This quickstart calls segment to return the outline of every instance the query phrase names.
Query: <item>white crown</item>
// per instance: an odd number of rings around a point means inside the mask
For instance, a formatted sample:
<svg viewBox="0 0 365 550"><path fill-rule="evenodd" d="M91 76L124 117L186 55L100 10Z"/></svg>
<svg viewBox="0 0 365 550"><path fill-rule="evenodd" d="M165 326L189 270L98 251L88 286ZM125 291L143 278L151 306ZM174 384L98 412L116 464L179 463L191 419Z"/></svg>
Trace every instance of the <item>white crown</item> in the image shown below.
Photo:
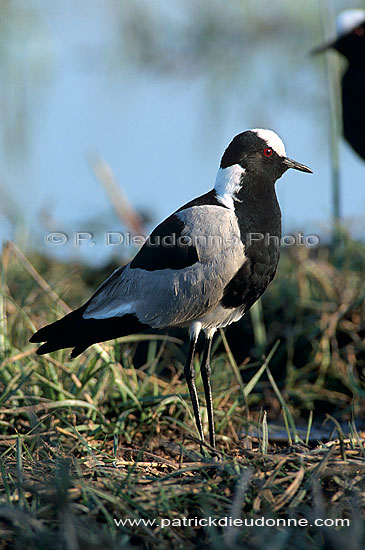
<svg viewBox="0 0 365 550"><path fill-rule="evenodd" d="M286 152L284 144L281 139L274 131L266 129L257 128L250 131L254 132L262 139L267 143L268 147L272 148L280 157L286 157Z"/></svg>
<svg viewBox="0 0 365 550"><path fill-rule="evenodd" d="M350 32L354 29L360 25L365 22L365 10L361 9L350 9L341 12L337 15L336 20L336 26L337 34L339 37L344 35Z"/></svg>

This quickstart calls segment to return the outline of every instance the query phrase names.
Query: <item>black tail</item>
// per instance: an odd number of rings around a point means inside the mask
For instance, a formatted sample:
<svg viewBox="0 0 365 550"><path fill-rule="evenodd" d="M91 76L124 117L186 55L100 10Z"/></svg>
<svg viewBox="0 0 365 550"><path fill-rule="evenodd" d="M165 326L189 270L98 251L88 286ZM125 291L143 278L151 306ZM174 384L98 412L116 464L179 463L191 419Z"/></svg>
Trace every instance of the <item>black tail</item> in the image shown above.
<svg viewBox="0 0 365 550"><path fill-rule="evenodd" d="M126 314L121 317L112 317L105 319L86 319L82 316L87 307L96 295L115 279L119 277L125 268L125 265L114 271L109 278L105 280L91 297L84 305L68 314L59 320L38 330L30 339L29 341L33 343L46 342L37 349L37 354L42 355L60 349L72 347L71 358L77 357L92 344L140 332L151 327L139 322L135 315L131 314Z"/></svg>
<svg viewBox="0 0 365 550"><path fill-rule="evenodd" d="M76 357L91 345L95 343L113 339L127 335L140 332L150 327L139 322L137 318L132 314L126 314L121 317L113 317L105 319L84 319L83 314L89 302L81 307L55 322L40 329L30 338L30 342L46 342L38 348L37 354L42 355L59 349L72 347L71 358Z"/></svg>

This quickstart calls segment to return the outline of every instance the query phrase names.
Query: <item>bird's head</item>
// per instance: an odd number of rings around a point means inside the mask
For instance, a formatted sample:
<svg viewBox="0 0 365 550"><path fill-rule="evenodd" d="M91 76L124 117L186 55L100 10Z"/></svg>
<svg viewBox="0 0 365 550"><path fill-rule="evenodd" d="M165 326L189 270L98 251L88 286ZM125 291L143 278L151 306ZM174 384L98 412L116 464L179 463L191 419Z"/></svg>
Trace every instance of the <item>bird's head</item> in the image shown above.
<svg viewBox="0 0 365 550"><path fill-rule="evenodd" d="M311 53L316 54L324 52L331 48L334 49L344 56L351 62L359 61L364 63L365 53L365 10L361 9L352 9L341 12L336 19L336 38L335 38L320 46L314 49Z"/></svg>
<svg viewBox="0 0 365 550"><path fill-rule="evenodd" d="M285 171L291 168L304 172L312 173L311 169L304 165L287 157L284 144L276 133L267 129L252 129L239 134L233 139L223 154L214 189L217 199L228 208L234 208L235 201L242 202L242 193L248 192L251 196L261 192L262 188L269 189L273 188L276 180L282 176Z"/></svg>
<svg viewBox="0 0 365 550"><path fill-rule="evenodd" d="M244 171L253 176L262 177L274 182L281 177L284 172L290 168L311 173L311 169L304 165L287 157L284 144L278 135L271 130L265 129L253 129L237 135L228 146L222 158L220 168L223 170L235 165L239 165Z"/></svg>

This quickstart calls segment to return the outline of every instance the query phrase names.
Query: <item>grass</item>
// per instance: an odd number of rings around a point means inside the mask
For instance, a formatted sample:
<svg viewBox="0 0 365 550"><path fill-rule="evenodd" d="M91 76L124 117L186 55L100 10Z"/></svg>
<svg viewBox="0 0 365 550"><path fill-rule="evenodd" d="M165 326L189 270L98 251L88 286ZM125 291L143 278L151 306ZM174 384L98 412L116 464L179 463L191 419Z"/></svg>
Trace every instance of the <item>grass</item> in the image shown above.
<svg viewBox="0 0 365 550"><path fill-rule="evenodd" d="M54 549L102 548L119 549L150 548L233 548L302 549L310 547L354 550L362 547L365 461L364 419L364 246L343 235L335 249L324 247L314 251L300 247L284 250L278 276L262 299L262 311L217 335L213 345L212 382L217 434L218 460L201 455L182 368L187 344L185 331L155 335L145 333L94 347L70 362L67 349L39 358L27 340L34 329L59 317L70 307L79 305L107 274L76 265L64 265L32 253L27 259L12 244L3 248L0 309L7 314L1 318L0 417L0 548ZM249 525L181 525L182 518L229 518L246 520ZM261 518L307 520L312 526L249 526ZM314 519L350 520L351 526L313 526ZM204 396L196 357L198 395ZM207 430L207 410L202 406L202 419ZM117 523L124 519L135 520L135 525Z"/></svg>

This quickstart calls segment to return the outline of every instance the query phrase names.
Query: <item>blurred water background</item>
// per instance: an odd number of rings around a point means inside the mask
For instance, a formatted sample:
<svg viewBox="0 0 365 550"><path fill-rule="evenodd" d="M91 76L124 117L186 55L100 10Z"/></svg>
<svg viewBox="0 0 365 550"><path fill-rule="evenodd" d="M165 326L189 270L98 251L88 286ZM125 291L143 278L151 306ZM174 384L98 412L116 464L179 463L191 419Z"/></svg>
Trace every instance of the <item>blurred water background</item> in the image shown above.
<svg viewBox="0 0 365 550"><path fill-rule="evenodd" d="M0 238L13 239L24 249L38 249L65 259L78 258L97 264L117 255L122 262L135 251L125 246L105 246L105 232L126 230L116 215L104 190L90 167L97 155L107 162L134 208L144 216L148 230L189 199L209 190L213 185L223 150L235 134L251 127L266 127L275 130L285 142L289 156L310 166L314 172L313 177L292 171L276 184L286 233L302 232L328 238L331 221L331 167L328 94L324 56L316 58L309 55L310 50L324 40L320 0L270 2L266 0L174 0L65 0L61 2L41 0L3 0L0 4L0 161ZM341 207L344 224L355 238L365 239L365 165L341 139ZM71 237L67 244L57 246L44 243L49 232L61 232ZM93 232L95 245L85 242L76 247L72 238L77 231ZM351 3L333 0L334 14L348 7L365 7L364 2Z"/></svg>

